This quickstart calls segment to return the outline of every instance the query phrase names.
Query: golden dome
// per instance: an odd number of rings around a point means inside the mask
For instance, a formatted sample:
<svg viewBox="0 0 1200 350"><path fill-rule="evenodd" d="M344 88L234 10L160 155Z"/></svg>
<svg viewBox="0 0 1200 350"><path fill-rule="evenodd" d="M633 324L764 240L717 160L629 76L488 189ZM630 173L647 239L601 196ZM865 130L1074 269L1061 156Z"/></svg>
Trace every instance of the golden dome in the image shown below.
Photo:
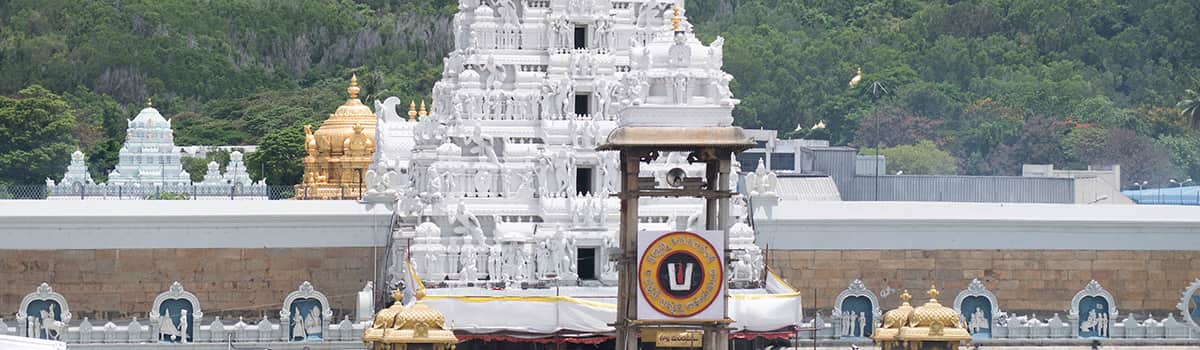
<svg viewBox="0 0 1200 350"><path fill-rule="evenodd" d="M376 341L382 341L386 331L394 326L394 320L396 316L406 310L401 301L403 296L401 290L393 291L393 298L395 301L391 306L380 311L376 315L372 327L365 330L363 338L365 342Z"/></svg>
<svg viewBox="0 0 1200 350"><path fill-rule="evenodd" d="M327 151L333 154L341 154L344 141L356 135L356 127L361 127L363 135L373 138L375 133L376 116L372 110L358 99L359 88L356 75L353 75L348 89L349 99L324 121L315 134L319 151Z"/></svg>
<svg viewBox="0 0 1200 350"><path fill-rule="evenodd" d="M372 161L375 150L375 140L376 118L373 112L358 99L359 88L356 74L352 78L348 89L349 99L324 121L316 132L312 132L309 126L305 125L305 149L308 155L304 160L304 170L303 183L296 186L296 199L349 199L358 198L368 168Z"/></svg>
<svg viewBox="0 0 1200 350"><path fill-rule="evenodd" d="M913 310L913 308L909 303L911 296L906 289L900 296L902 303L899 307L893 310L886 312L883 317L883 328L900 328L906 325Z"/></svg>
<svg viewBox="0 0 1200 350"><path fill-rule="evenodd" d="M951 308L943 306L936 299L939 293L932 285L931 289L926 293L930 296L930 300L925 304L914 309L909 319L909 327L930 327L940 322L941 326L947 328L960 328L960 318L957 312Z"/></svg>

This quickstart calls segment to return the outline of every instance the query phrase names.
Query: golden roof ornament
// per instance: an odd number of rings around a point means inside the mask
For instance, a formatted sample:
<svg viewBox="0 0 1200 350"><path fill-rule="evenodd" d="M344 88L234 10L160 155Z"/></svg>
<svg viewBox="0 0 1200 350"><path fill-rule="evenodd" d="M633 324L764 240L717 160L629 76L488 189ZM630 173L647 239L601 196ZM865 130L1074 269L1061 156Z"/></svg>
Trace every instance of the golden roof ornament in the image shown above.
<svg viewBox="0 0 1200 350"><path fill-rule="evenodd" d="M419 109L419 116L423 117L427 115L428 115L428 113L426 109L426 104L424 99L422 99Z"/></svg>
<svg viewBox="0 0 1200 350"><path fill-rule="evenodd" d="M360 91L360 89L358 86L357 76L356 73L352 75L350 86L346 89L350 96L350 99L357 99L357 96Z"/></svg>
<svg viewBox="0 0 1200 350"><path fill-rule="evenodd" d="M418 116L418 110L417 112L415 101L411 100L410 99L410 104L408 113L409 121L412 122L416 121L416 117Z"/></svg>
<svg viewBox="0 0 1200 350"><path fill-rule="evenodd" d="M146 107L151 108L149 107L153 107L152 101L152 97L147 97L146 103Z"/></svg>
<svg viewBox="0 0 1200 350"><path fill-rule="evenodd" d="M441 313L425 304L422 300L425 295L423 289L418 288L413 292L416 299L412 304L406 307L402 305L403 292L399 288L393 291L392 297L395 301L392 306L377 313L372 327L364 331L363 341L367 344L369 349L406 349L409 345L420 344L429 344L432 350L453 350L458 340L454 335L452 329L446 326L445 318Z"/></svg>
<svg viewBox="0 0 1200 350"><path fill-rule="evenodd" d="M930 297L929 301L920 307L914 308L909 304L911 297L906 290L900 297L902 303L899 307L884 314L884 321L882 326L874 330L872 338L883 350L898 349L903 349L906 343L911 347L924 348L922 344L926 344L945 349L958 349L962 343L970 341L971 337L965 328L963 328L957 311L941 305L936 299L940 292L932 285L926 294Z"/></svg>
<svg viewBox="0 0 1200 350"><path fill-rule="evenodd" d="M852 88L856 87L861 81L862 79L862 70L860 66L859 68L858 66L856 75L849 81L849 87Z"/></svg>
<svg viewBox="0 0 1200 350"><path fill-rule="evenodd" d="M363 180L372 161L375 150L375 137L376 118L374 112L357 98L360 91L355 73L346 90L350 97L314 131L306 129L305 136L306 151L309 155L304 158L304 171L303 182L295 187L296 199L352 199L359 198L365 186Z"/></svg>
<svg viewBox="0 0 1200 350"><path fill-rule="evenodd" d="M677 32L680 31L680 25L681 19L680 14L680 10L678 5L674 6L673 7L674 11L672 16L671 21L673 24L673 30Z"/></svg>

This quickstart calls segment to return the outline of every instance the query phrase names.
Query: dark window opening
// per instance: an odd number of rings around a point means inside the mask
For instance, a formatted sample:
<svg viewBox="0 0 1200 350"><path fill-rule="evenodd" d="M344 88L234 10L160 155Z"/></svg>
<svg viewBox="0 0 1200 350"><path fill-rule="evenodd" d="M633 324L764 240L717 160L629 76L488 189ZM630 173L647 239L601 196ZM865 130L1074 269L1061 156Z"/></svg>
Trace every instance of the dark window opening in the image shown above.
<svg viewBox="0 0 1200 350"><path fill-rule="evenodd" d="M574 31L574 49L587 49L587 44L586 40L587 38L587 32L586 27L576 27Z"/></svg>
<svg viewBox="0 0 1200 350"><path fill-rule="evenodd" d="M577 248L577 264L578 278L581 280L596 280L596 248Z"/></svg>
<svg viewBox="0 0 1200 350"><path fill-rule="evenodd" d="M577 171L576 186L577 194L583 195L592 193L592 168L578 168Z"/></svg>
<svg viewBox="0 0 1200 350"><path fill-rule="evenodd" d="M578 115L590 115L590 94L577 94L575 97L575 113Z"/></svg>

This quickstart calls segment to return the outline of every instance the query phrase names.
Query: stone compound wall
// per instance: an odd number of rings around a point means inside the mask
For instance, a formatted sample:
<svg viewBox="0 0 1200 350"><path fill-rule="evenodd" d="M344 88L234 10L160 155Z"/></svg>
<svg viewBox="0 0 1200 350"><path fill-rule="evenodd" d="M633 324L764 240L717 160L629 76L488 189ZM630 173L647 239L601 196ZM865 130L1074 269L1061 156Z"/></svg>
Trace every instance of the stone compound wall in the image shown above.
<svg viewBox="0 0 1200 350"><path fill-rule="evenodd" d="M158 294L167 290L173 281L178 280L186 290L197 295L204 315L245 316L256 319L264 313L275 318L285 297L305 281L311 282L317 290L326 294L337 318L344 314L354 315L356 294L374 275L376 252L381 260L384 249L368 247L343 248L230 248L208 249L117 249L75 250L0 250L0 313L10 320L25 295L35 290L40 283L46 282L66 298L75 319L130 319L133 315L144 320Z"/></svg>
<svg viewBox="0 0 1200 350"><path fill-rule="evenodd" d="M988 289L996 294L1001 311L1036 312L1039 317L1046 318L1057 312L1064 317L1073 296L1093 278L1113 294L1119 311L1143 313L1149 311L1160 317L1171 311L1180 316L1176 306L1185 288L1200 275L1200 251L982 250L773 250L768 253L768 262L777 273L802 292L807 317L814 303L827 316L836 296L855 278L862 279L867 287L879 295L884 310L899 306L898 295L906 288L921 304L928 298L923 295L932 283L943 293L939 298L944 305L951 306L955 295L975 278L980 279ZM889 287L895 290L885 297L879 292Z"/></svg>

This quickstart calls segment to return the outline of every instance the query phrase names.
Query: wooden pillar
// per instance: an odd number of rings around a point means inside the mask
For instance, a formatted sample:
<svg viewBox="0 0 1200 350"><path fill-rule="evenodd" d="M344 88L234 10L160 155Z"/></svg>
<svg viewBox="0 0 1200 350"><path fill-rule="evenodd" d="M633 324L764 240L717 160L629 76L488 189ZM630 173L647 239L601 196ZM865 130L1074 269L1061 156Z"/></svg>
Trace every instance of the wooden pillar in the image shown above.
<svg viewBox="0 0 1200 350"><path fill-rule="evenodd" d="M620 151L621 171L623 179L620 192L621 206L620 238L619 243L620 254L618 262L619 273L618 278L618 307L617 311L615 349L620 350L636 350L638 343L638 333L635 327L629 321L637 319L637 259L638 201L638 175L640 168L640 153L628 151Z"/></svg>

